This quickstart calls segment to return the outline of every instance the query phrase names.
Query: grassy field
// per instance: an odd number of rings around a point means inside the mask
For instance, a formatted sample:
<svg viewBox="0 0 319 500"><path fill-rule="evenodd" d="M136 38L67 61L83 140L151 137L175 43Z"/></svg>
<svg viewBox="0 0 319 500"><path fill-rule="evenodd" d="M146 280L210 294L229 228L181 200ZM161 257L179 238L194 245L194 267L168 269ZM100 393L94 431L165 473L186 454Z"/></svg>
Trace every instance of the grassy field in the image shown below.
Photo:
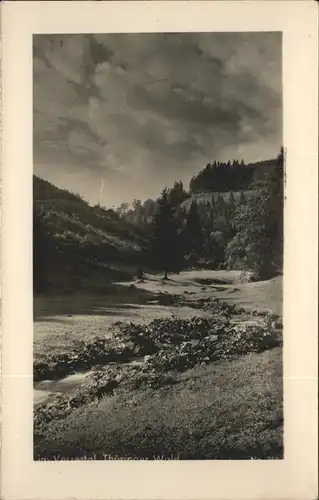
<svg viewBox="0 0 319 500"><path fill-rule="evenodd" d="M89 401L60 418L34 426L34 457L47 459L95 457L100 458L139 458L220 459L281 458L283 454L282 359L282 348L276 347L260 353L251 353L229 361L217 361L196 366L181 373L173 371L159 388L142 387L119 391L96 400ZM126 284L119 297L83 298L83 302L69 298L69 303L57 298L52 302L44 297L38 299L35 305L35 359L44 359L49 351L65 352L71 349L74 340L113 334L116 328L114 321L149 323L153 318L167 317L173 313L183 317L206 315L206 311L184 307L175 308L160 306L154 302L159 293L179 294L194 301L207 297L214 297L253 310L267 309L281 315L282 299L281 278L259 283L242 283L238 272L217 271L188 271L172 276L166 284L157 276L147 276L145 283ZM85 378L81 382L85 388Z"/></svg>
<svg viewBox="0 0 319 500"><path fill-rule="evenodd" d="M215 297L223 301L251 309L268 310L274 312L275 314L282 315L282 305L283 301L282 296L282 276L278 276L270 280L264 281L245 283L241 282L241 272L222 270L218 271L204 270L192 270L172 275L168 282L164 282L157 276L151 276L143 283L137 284L136 286L151 293L166 292L174 294L186 294L195 298Z"/></svg>
<svg viewBox="0 0 319 500"><path fill-rule="evenodd" d="M175 315L185 318L193 316L195 311L189 307L164 307L155 303L155 294L135 288L124 287L122 288L115 288L115 292L111 295L86 295L82 294L67 296L36 297L35 302L34 347L34 359L39 361L49 353L62 353L68 351L76 341L88 341L94 337L112 336L118 329L118 322L128 323L132 321L145 324L155 318L169 317ZM196 315L207 316L204 311L196 311Z"/></svg>
<svg viewBox="0 0 319 500"><path fill-rule="evenodd" d="M39 455L51 459L62 457L71 458L96 455L99 459L108 458L140 457L152 460L157 457L188 459L223 459L282 458L282 434L283 430L281 372L282 361L280 349L273 349L262 354L248 356L233 362L208 365L204 368L195 368L181 376L178 384L155 391L145 390L103 399L97 403L76 410L64 420L53 423L37 435L35 447L35 460Z"/></svg>

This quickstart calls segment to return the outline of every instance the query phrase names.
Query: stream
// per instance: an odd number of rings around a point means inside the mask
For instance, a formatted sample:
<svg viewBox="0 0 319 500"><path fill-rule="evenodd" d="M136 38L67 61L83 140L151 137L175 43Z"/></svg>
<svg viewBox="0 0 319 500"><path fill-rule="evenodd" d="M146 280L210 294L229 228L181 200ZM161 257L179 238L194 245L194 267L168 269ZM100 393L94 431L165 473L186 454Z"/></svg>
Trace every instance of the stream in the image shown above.
<svg viewBox="0 0 319 500"><path fill-rule="evenodd" d="M41 358L41 354L47 352L58 354L64 353L73 348L74 342L79 340L88 341L92 336L104 338L106 334L110 336L116 327L116 323L132 321L138 323L147 323L156 318L164 318L174 315L185 318L196 316L209 316L208 312L190 307L167 306L157 305L158 293L163 292L175 293L181 295L187 294L195 300L201 297L216 297L222 300L254 308L262 308L268 304L270 296L273 300L273 309L280 307L281 287L280 282L268 290L269 283L255 283L243 285L238 282L238 272L224 271L209 271L198 270L182 272L173 277L164 285L157 276L150 276L146 282L137 286L151 293L154 297L149 297L144 301L139 302L138 289L129 289L129 294L126 288L113 296L74 295L64 296L41 296L36 298L34 302L34 355ZM48 402L57 394L71 391L81 386L91 371L75 373L58 380L47 380L34 383L34 406ZM244 318L233 318L233 323L244 322L255 323L259 321L255 318ZM223 280L225 284L219 289L208 284L209 280ZM132 360L128 363L141 363L143 360ZM200 279L207 281L207 287L200 283Z"/></svg>
<svg viewBox="0 0 319 500"><path fill-rule="evenodd" d="M34 385L34 407L41 403L48 402L57 393L64 393L73 390L81 385L85 379L92 371L86 371L88 372L77 373L69 375L62 379L58 380L46 380L39 382Z"/></svg>
<svg viewBox="0 0 319 500"><path fill-rule="evenodd" d="M87 376L92 374L95 370L87 370L89 371L80 372L68 375L62 379L54 380L46 380L38 382L34 384L34 405L35 407L41 404L49 402L54 398L57 393L62 394L76 389L84 383ZM114 365L118 364L125 365L142 365L144 362L144 356L139 358L134 358L123 363L110 363L110 365ZM235 318L231 321L235 324L241 323L250 324L258 324L260 320L252 319L247 319L243 320L239 318Z"/></svg>
<svg viewBox="0 0 319 500"><path fill-rule="evenodd" d="M88 376L95 372L91 369L87 371L74 373L67 376L61 379L55 380L45 380L38 382L34 384L34 405L35 407L41 404L49 402L53 399L56 394L62 394L76 389L81 386L87 377ZM121 363L116 363L112 362L108 364L111 365L141 365L144 363L144 357L138 357L128 361Z"/></svg>

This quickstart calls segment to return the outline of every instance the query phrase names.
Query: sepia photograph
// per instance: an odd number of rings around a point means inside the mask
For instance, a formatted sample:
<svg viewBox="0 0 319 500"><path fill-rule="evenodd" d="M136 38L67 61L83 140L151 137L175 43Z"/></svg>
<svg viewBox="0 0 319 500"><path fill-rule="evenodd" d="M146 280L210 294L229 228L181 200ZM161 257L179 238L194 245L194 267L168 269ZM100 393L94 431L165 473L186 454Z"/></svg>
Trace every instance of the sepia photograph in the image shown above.
<svg viewBox="0 0 319 500"><path fill-rule="evenodd" d="M2 243L1 268L1 498L45 500L259 500L313 499L318 496L318 209L318 10L314 2L308 1L167 1L47 1L7 2L2 5L1 78L1 206Z"/></svg>
<svg viewBox="0 0 319 500"><path fill-rule="evenodd" d="M283 260L284 168L282 66L282 32L175 33L33 34L33 293L34 327L33 358L34 409L34 460L262 460L283 458Z"/></svg>

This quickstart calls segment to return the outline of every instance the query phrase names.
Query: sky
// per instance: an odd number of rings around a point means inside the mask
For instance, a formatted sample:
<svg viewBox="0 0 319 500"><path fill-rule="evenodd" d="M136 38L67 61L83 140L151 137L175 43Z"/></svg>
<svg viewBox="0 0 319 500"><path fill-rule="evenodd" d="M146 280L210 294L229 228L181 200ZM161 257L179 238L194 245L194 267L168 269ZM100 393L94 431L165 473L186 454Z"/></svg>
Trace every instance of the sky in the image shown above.
<svg viewBox="0 0 319 500"><path fill-rule="evenodd" d="M237 158L249 162L272 158L277 155L282 144L282 61L280 33L211 33L72 35L33 35L33 131L34 173L58 186L80 194L90 203L110 207L124 200L156 198L164 187L172 185L175 180L182 180L187 188L190 179L211 161Z"/></svg>

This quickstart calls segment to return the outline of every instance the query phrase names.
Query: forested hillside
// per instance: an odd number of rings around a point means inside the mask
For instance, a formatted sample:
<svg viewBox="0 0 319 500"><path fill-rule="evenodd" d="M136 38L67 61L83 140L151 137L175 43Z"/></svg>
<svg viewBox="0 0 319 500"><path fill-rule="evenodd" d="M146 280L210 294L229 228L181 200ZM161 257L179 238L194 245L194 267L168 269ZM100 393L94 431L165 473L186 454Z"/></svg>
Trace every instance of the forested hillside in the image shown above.
<svg viewBox="0 0 319 500"><path fill-rule="evenodd" d="M205 168L190 180L190 193L198 193L210 191L217 192L242 191L248 190L252 182L265 180L276 167L276 159L259 162L246 164L242 159L240 163L238 160L228 161L227 163L215 161L207 164Z"/></svg>
<svg viewBox="0 0 319 500"><path fill-rule="evenodd" d="M171 188L166 188L156 200L147 200L144 204L136 199L131 207L125 203L121 204L117 211L121 219L129 221L144 232L151 241L149 255L157 267L160 254L166 262L168 256L164 258L167 245L174 250L169 267L173 269L196 265L213 269L220 268L234 268L253 271L257 278L271 275L280 270L282 263L283 203L283 149L276 159L246 165L237 161L225 163L214 162L209 164L196 176L191 179L189 189L185 189L182 182L175 182ZM169 229L165 232L161 228L166 224ZM161 245L157 242L159 238L163 239ZM172 223L176 227L172 233Z"/></svg>
<svg viewBox="0 0 319 500"><path fill-rule="evenodd" d="M276 159L249 165L237 162L224 164L216 163L209 164L191 180L189 191L185 189L183 183L176 181L171 188L165 188L156 200L135 201L131 207L125 201L115 210L96 206L92 207L79 196L60 189L34 176L34 230L35 288L41 290L46 283L66 283L66 289L125 276L125 267L144 268L163 271L166 279L170 272L193 266L215 269L222 268L239 269L252 271L257 279L267 278L281 271L283 255L283 150Z"/></svg>
<svg viewBox="0 0 319 500"><path fill-rule="evenodd" d="M34 281L35 289L40 290L49 287L67 290L79 287L87 282L97 282L125 276L123 264L136 264L141 257L143 249L146 245L146 240L138 229L119 217L113 210L108 210L98 206L92 207L84 200L80 196L58 188L45 180L33 176L33 194L34 208L33 212L34 238ZM109 264L119 264L122 269L118 270Z"/></svg>

